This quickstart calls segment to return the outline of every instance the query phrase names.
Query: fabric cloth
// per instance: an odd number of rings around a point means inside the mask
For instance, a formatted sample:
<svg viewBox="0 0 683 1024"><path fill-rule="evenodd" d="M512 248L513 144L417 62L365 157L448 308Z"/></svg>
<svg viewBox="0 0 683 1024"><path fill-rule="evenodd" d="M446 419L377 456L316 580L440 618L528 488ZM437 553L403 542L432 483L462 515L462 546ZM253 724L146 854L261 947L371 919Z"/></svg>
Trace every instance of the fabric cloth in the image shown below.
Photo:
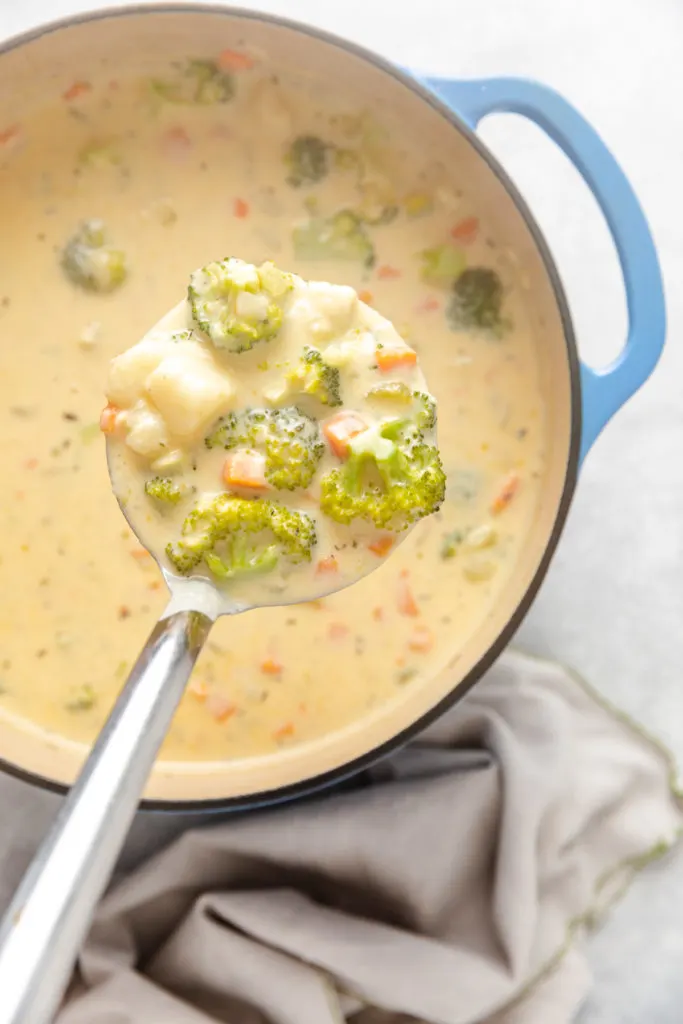
<svg viewBox="0 0 683 1024"><path fill-rule="evenodd" d="M465 699L406 748L364 775L355 789L282 809L230 818L216 826L190 831L117 885L102 902L80 961L78 981L57 1024L298 1024L564 1024L571 1021L589 986L588 969L574 940L622 890L638 866L669 848L681 826L681 806L670 786L673 765L659 746L606 706L566 669L516 653L507 653Z"/></svg>

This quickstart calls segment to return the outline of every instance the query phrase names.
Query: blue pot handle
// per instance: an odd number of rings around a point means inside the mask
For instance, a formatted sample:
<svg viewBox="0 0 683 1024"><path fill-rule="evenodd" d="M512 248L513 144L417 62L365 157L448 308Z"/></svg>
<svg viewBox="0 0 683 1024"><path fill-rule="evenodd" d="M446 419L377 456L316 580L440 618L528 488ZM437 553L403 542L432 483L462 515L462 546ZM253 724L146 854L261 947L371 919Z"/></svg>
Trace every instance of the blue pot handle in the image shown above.
<svg viewBox="0 0 683 1024"><path fill-rule="evenodd" d="M665 341L666 317L662 277L651 233L640 205L624 174L598 134L568 102L548 87L525 79L503 78L469 81L423 77L422 82L437 94L473 129L483 117L494 112L512 112L525 116L542 128L561 148L579 170L598 201L612 235L619 258L626 290L629 324L626 343L616 360L598 371L581 364L583 419L581 453L582 460L609 419L648 378L657 363Z"/></svg>

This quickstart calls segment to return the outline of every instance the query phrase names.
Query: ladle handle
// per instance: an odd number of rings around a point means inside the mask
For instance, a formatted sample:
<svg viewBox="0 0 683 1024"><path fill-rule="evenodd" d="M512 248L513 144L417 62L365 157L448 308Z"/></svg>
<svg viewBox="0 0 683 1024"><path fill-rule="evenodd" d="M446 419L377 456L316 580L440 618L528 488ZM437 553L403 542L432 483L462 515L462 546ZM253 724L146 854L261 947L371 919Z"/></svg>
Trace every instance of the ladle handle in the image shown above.
<svg viewBox="0 0 683 1024"><path fill-rule="evenodd" d="M146 781L192 669L211 628L212 620L201 612L181 611L161 620L151 634L80 775L63 804L54 825L24 877L0 927L0 1024L50 1024L58 1008L97 902L107 884L135 812Z"/></svg>

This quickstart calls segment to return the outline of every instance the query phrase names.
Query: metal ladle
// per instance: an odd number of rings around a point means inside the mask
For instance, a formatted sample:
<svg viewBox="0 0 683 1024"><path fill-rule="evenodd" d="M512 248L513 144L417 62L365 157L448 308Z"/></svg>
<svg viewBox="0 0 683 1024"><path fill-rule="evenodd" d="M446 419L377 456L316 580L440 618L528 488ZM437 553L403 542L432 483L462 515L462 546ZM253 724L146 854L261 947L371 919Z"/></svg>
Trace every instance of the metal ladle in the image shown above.
<svg viewBox="0 0 683 1024"><path fill-rule="evenodd" d="M78 778L64 801L53 827L27 871L0 926L0 1024L50 1024L64 994L98 900L105 889L130 826L147 779L201 649L217 617L249 610L245 605L236 606L225 593L200 579L178 579L160 565L171 593L171 602L149 637ZM327 587L296 601L324 596L341 588ZM289 605L284 592L280 605Z"/></svg>

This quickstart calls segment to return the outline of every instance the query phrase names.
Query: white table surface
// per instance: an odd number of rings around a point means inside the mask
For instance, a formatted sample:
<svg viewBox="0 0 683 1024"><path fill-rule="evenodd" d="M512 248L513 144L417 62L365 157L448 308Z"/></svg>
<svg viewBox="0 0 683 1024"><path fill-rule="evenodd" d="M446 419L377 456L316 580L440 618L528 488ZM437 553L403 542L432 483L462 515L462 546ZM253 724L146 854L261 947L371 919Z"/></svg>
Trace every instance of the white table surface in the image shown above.
<svg viewBox="0 0 683 1024"><path fill-rule="evenodd" d="M676 0L420 0L401 11L389 0L267 0L244 4L314 23L355 40L404 65L445 75L521 74L541 79L564 93L596 126L627 172L648 214L659 248L668 287L669 347L653 378L608 427L586 463L565 535L546 583L518 638L526 647L572 664L614 701L663 739L683 764L683 529L683 351L679 334L683 326L683 237L680 194L683 181L683 124L678 97L683 97L683 4ZM550 241L568 291L582 352L599 363L617 351L624 335L624 302L612 246L591 198L573 170L534 127L508 115L487 122L482 133L520 185ZM588 946L596 984L580 1024L679 1024L683 1017L683 851L647 871ZM57 799L0 776L0 903L4 902L57 807ZM98 6L97 0L0 0L0 39L48 19ZM181 820L138 819L125 855L129 864L183 825Z"/></svg>

